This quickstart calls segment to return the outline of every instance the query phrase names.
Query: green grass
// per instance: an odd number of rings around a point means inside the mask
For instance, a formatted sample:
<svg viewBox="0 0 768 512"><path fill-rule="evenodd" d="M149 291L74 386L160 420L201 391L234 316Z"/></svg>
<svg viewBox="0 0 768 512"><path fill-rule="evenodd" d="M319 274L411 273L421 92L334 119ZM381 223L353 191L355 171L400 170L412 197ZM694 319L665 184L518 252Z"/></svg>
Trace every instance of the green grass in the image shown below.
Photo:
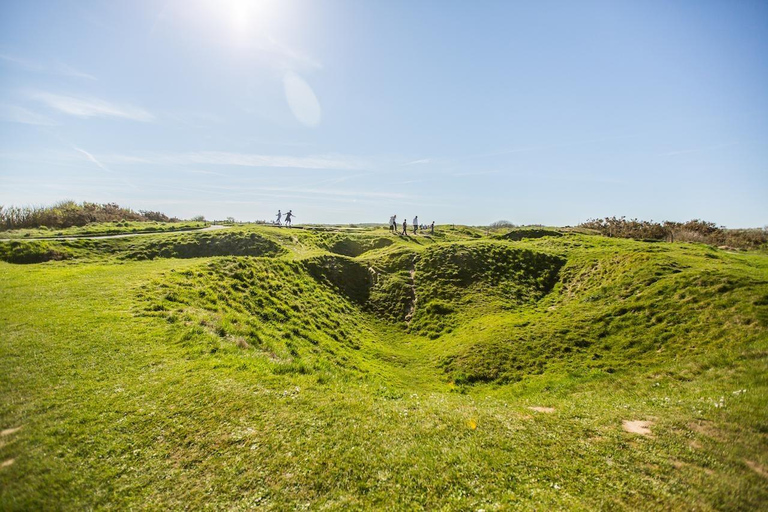
<svg viewBox="0 0 768 512"><path fill-rule="evenodd" d="M647 243L575 234L506 240L463 226L438 231L436 236L398 237L382 229L292 230L253 226L218 232L97 241L17 243L13 250L27 255L66 250L68 260L23 265L0 262L0 429L21 428L0 440L0 510L169 508L284 509L625 509L762 509L768 501L768 253L733 254L700 245ZM623 420L652 420L650 437L623 431ZM552 413L532 411L533 406L554 408Z"/></svg>
<svg viewBox="0 0 768 512"><path fill-rule="evenodd" d="M67 228L49 228L44 226L39 228L4 230L0 231L0 238L11 239L40 238L69 237L103 236L123 234L182 231L204 228L210 224L203 222L184 221L176 222L136 221L114 221L116 222L94 223L83 226L75 226Z"/></svg>

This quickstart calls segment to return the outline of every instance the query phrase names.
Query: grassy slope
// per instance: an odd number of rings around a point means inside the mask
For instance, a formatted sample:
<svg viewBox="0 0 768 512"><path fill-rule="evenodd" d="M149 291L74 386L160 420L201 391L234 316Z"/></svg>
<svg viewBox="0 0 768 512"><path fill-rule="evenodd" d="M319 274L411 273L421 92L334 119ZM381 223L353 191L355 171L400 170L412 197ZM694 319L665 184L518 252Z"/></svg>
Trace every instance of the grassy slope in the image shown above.
<svg viewBox="0 0 768 512"><path fill-rule="evenodd" d="M0 438L0 461L14 460L0 470L1 509L169 507L319 507L533 508L752 509L765 507L768 434L768 256L754 253L734 255L700 246L648 244L575 235L510 242L469 239L480 234L471 230L443 232L440 237L379 242L384 232L349 234L258 228L256 240L247 232L214 239L214 246L242 251L249 239L268 257L132 260L144 257L197 255L199 248L162 239L69 247L76 260L28 265L0 264L0 428L22 428ZM653 420L651 437L622 432L621 420ZM549 262L565 260L554 288L545 284ZM418 302L409 324L401 314L409 309L415 291ZM554 413L535 412L528 406L553 406ZM439 297L448 288L455 302Z"/></svg>
<svg viewBox="0 0 768 512"><path fill-rule="evenodd" d="M5 230L0 231L0 238L14 239L60 237L99 236L140 233L182 231L203 228L210 224L205 222L187 221L175 222L139 221L116 221L107 223L95 223L83 226L78 226L57 229L44 227L40 228Z"/></svg>

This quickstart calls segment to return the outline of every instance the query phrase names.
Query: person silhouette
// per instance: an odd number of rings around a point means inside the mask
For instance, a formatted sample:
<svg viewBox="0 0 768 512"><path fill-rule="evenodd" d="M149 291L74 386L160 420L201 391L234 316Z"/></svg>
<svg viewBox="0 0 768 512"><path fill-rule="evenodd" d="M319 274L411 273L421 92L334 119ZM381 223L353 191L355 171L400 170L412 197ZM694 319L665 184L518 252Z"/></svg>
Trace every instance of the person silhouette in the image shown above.
<svg viewBox="0 0 768 512"><path fill-rule="evenodd" d="M418 216L415 216L413 220L413 231L415 235L417 233L418 223Z"/></svg>
<svg viewBox="0 0 768 512"><path fill-rule="evenodd" d="M276 217L276 223L277 225L281 225L281 221L282 215L281 210L278 210Z"/></svg>
<svg viewBox="0 0 768 512"><path fill-rule="evenodd" d="M430 227L431 233L429 234L434 235L435 220L434 222L433 220Z"/></svg>
<svg viewBox="0 0 768 512"><path fill-rule="evenodd" d="M287 227L291 227L292 217L296 217L294 216L296 215L292 214L292 210L289 210L285 215L285 223Z"/></svg>
<svg viewBox="0 0 768 512"><path fill-rule="evenodd" d="M403 228L402 235L407 236L407 219L404 219L403 222Z"/></svg>

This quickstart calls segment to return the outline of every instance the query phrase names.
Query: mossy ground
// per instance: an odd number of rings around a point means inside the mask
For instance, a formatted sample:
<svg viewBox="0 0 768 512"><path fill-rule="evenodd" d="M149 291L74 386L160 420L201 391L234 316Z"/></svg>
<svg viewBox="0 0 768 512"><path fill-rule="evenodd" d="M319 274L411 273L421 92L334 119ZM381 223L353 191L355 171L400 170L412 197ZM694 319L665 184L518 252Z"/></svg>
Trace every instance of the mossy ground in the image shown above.
<svg viewBox="0 0 768 512"><path fill-rule="evenodd" d="M758 252L734 254L700 245L645 243L569 233L513 241L470 228L441 229L436 236L399 237L380 229L310 230L249 227L218 232L104 241L45 242L44 251L68 252L68 260L26 265L0 263L0 429L15 429L0 436L0 509L252 508L603 509L761 509L768 503L768 255ZM623 431L623 420L652 421L650 437ZM15 251L36 254L35 245L17 245Z"/></svg>

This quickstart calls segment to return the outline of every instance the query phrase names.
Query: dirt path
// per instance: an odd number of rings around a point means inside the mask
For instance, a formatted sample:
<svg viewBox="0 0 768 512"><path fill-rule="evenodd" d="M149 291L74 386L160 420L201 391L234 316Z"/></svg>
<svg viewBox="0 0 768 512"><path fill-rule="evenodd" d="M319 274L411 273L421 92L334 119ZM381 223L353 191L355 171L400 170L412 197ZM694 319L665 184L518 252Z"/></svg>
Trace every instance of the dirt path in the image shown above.
<svg viewBox="0 0 768 512"><path fill-rule="evenodd" d="M123 238L164 234L186 233L203 232L229 228L231 226L219 225L212 225L205 228L168 231L160 231L136 233L129 233L110 235L80 236L76 236L25 238L15 238L11 239L5 238L0 238L0 242L13 241L43 241L50 240L57 241L80 240L89 240L106 239Z"/></svg>

